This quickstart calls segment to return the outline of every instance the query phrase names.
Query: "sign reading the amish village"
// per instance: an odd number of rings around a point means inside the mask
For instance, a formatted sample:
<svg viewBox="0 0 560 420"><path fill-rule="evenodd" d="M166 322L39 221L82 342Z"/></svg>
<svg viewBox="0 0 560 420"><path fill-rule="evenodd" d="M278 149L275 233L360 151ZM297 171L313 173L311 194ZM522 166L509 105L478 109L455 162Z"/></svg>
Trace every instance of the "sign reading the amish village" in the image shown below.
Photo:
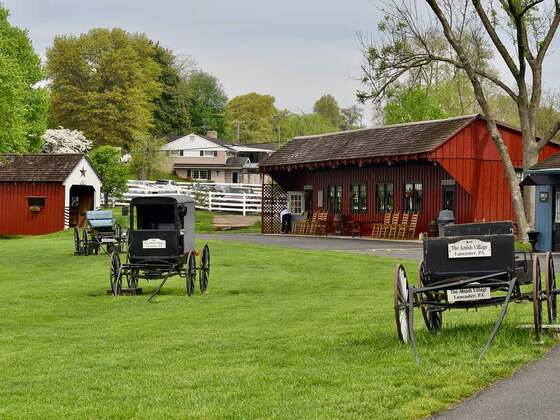
<svg viewBox="0 0 560 420"><path fill-rule="evenodd" d="M457 242L448 244L448 258L452 259L455 258L467 258L490 257L492 256L491 247L491 242L487 242L476 239L464 239Z"/></svg>
<svg viewBox="0 0 560 420"><path fill-rule="evenodd" d="M490 299L491 297L490 291L490 287L480 287L476 288L471 288L457 289L447 290L448 303L453 303L459 301L470 301Z"/></svg>
<svg viewBox="0 0 560 420"><path fill-rule="evenodd" d="M156 238L152 238L142 241L142 245L143 249L165 249L166 247L166 242L167 241Z"/></svg>

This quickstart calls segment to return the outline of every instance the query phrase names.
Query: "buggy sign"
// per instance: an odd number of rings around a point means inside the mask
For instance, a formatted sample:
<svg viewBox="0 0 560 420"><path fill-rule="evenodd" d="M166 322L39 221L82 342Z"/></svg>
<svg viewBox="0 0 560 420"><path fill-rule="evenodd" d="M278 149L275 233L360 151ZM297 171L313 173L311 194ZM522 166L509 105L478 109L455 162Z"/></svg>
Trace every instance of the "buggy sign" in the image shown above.
<svg viewBox="0 0 560 420"><path fill-rule="evenodd" d="M457 242L448 244L448 258L452 259L455 258L467 258L490 257L492 256L491 247L491 242L487 242L477 239L465 239Z"/></svg>
<svg viewBox="0 0 560 420"><path fill-rule="evenodd" d="M155 238L149 238L151 239L144 240L142 243L142 248L145 249L165 249L166 247L166 241L161 239Z"/></svg>
<svg viewBox="0 0 560 420"><path fill-rule="evenodd" d="M468 288L447 290L447 295L449 303L453 303L459 301L471 301L491 299L490 287L478 287L476 288Z"/></svg>

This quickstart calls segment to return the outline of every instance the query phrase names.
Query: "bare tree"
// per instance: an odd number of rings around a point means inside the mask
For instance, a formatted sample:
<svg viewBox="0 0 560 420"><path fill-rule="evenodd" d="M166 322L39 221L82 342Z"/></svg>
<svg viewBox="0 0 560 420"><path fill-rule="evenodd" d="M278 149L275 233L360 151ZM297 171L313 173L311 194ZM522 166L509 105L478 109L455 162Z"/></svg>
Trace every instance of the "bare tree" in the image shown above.
<svg viewBox="0 0 560 420"><path fill-rule="evenodd" d="M426 0L429 9L419 9L416 1L391 1L385 4L385 20L379 25L384 37L380 43L367 47L363 82L369 87L369 91L359 93L359 99L381 101L390 86L402 79L431 77L439 65L451 66L464 72L470 81L477 101L484 116L491 137L502 159L512 194L512 200L519 229L524 235L534 227L534 193L532 189L522 196L515 170L506 146L497 127L495 110L490 99L496 90L500 90L510 97L517 106L523 143L523 169L526 170L537 162L539 154L545 146L560 131L560 120L555 121L539 139L537 135L537 114L541 104L543 64L560 22L560 0ZM493 55L505 63L511 83L502 77L488 65Z"/></svg>

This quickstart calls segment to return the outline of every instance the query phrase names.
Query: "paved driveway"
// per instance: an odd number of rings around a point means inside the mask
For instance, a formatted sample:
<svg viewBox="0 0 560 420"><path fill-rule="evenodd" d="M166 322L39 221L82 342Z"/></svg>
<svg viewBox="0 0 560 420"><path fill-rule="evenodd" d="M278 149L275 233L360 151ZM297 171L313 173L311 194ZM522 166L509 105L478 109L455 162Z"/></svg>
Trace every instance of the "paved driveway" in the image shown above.
<svg viewBox="0 0 560 420"><path fill-rule="evenodd" d="M422 246L420 242L394 241L384 241L344 238L295 236L285 235L237 234L234 233L230 234L220 233L218 234L197 234L197 238L206 239L237 241L259 244L283 246L302 249L315 250L348 251L361 252L374 255L415 260L420 260L422 255Z"/></svg>
<svg viewBox="0 0 560 420"><path fill-rule="evenodd" d="M560 346L556 346L549 354L542 359L521 369L509 379L499 382L468 399L456 407L432 419L441 420L456 420L475 419L498 420L536 419L543 420L560 419L560 411L558 398L560 394Z"/></svg>

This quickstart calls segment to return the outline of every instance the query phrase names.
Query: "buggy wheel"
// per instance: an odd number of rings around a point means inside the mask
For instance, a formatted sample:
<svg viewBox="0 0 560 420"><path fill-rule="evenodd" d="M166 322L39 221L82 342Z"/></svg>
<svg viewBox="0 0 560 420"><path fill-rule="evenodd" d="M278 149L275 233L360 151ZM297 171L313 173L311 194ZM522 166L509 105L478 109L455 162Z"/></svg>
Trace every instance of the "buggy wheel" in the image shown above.
<svg viewBox="0 0 560 420"><path fill-rule="evenodd" d="M408 316L411 309L408 306L408 298L409 288L405 270L402 264L398 264L395 268L394 275L394 305L396 325L399 339L402 343L407 343L409 339L408 324Z"/></svg>
<svg viewBox="0 0 560 420"><path fill-rule="evenodd" d="M122 282L121 263L120 258L118 253L112 253L110 263L110 285L114 296L118 296L120 294L122 286Z"/></svg>
<svg viewBox="0 0 560 420"><path fill-rule="evenodd" d="M199 280L200 290L202 294L207 290L210 270L210 253L209 248L206 243L203 248L201 260L201 264L199 276Z"/></svg>
<svg viewBox="0 0 560 420"><path fill-rule="evenodd" d="M423 318L426 326L429 331L436 333L440 331L442 326L442 311L428 310L424 305L420 305ZM419 288L424 287L424 276L423 269L424 265L423 260L419 265L418 269L417 280L417 287ZM426 299L429 301L434 301L435 297L433 293L421 293L421 299Z"/></svg>
<svg viewBox="0 0 560 420"><path fill-rule="evenodd" d="M188 296L190 296L194 293L196 276L196 261L194 252L190 251L187 258L186 267L186 291Z"/></svg>
<svg viewBox="0 0 560 420"><path fill-rule="evenodd" d="M554 263L553 258L551 252L547 252L545 258L545 266L546 270L545 275L546 295L547 303L547 310L549 325L556 321L557 317L557 305L556 284Z"/></svg>
<svg viewBox="0 0 560 420"><path fill-rule="evenodd" d="M77 227L74 227L74 233L73 231L74 238L75 252L76 254L80 252L80 243L79 232Z"/></svg>
<svg viewBox="0 0 560 420"><path fill-rule="evenodd" d="M82 245L84 249L84 255L89 255L89 242L88 237L87 230L84 229L83 231L82 240Z"/></svg>
<svg viewBox="0 0 560 420"><path fill-rule="evenodd" d="M137 269L133 269L127 277L127 284L129 288L133 289L137 288L138 284L138 282L139 274Z"/></svg>
<svg viewBox="0 0 560 420"><path fill-rule="evenodd" d="M533 255L532 264L532 290L533 312L534 317L535 337L535 341L540 341L540 337L542 326L542 302L541 298L542 290L541 278L540 265L539 260L537 255Z"/></svg>

